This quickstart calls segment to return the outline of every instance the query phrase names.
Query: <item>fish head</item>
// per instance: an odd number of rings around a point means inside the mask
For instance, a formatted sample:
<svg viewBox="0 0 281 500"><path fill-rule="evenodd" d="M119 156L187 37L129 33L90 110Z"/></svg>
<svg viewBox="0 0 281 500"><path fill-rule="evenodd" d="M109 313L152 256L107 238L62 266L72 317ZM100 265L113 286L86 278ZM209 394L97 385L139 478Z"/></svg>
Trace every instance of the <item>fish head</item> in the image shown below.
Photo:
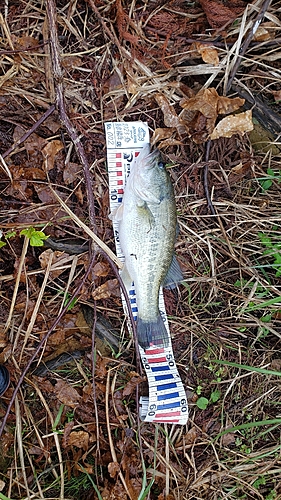
<svg viewBox="0 0 281 500"><path fill-rule="evenodd" d="M170 177L166 170L165 165L162 160L160 151L156 149L150 153L149 143L143 147L141 152L137 158L130 175L132 188L137 196L142 200L146 202L159 204L167 195L171 194L172 189Z"/></svg>

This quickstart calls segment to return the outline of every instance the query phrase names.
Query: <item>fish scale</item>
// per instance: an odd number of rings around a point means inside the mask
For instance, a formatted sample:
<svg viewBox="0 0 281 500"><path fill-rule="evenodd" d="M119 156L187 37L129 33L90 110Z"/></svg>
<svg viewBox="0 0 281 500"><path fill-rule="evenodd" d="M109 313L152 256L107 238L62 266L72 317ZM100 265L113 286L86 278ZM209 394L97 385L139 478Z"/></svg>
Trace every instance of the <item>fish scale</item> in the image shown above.
<svg viewBox="0 0 281 500"><path fill-rule="evenodd" d="M185 391L177 369L173 354L168 323L165 310L162 288L160 288L159 301L159 309L168 334L168 344L162 347L152 346L144 349L139 345L139 350L143 365L147 375L149 391L149 396L140 397L140 418L146 422L186 424L188 417L188 409ZM135 160L145 144L149 144L149 134L147 124L142 122L126 122L118 123L108 121L105 125L106 135L110 206L112 212L120 207L123 199L126 182L131 169L131 163ZM136 293L134 283L126 285L134 320L137 320L138 311ZM125 259L120 246L119 229L119 223L113 220L113 227L116 246L116 252L119 258L123 263ZM153 286L152 265L148 262L150 288ZM123 306L126 313L127 309L125 300L122 295ZM152 248L157 245L157 241L151 241ZM136 226L132 225L132 235L136 230Z"/></svg>

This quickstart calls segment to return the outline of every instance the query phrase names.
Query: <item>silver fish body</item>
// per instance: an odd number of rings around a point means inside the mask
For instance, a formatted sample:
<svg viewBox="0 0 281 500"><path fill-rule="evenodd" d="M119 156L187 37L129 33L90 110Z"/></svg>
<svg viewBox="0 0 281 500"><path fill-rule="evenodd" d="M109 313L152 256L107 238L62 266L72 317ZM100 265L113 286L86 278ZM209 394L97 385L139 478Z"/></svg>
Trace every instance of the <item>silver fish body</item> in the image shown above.
<svg viewBox="0 0 281 500"><path fill-rule="evenodd" d="M159 150L150 153L148 144L141 152L131 170L124 192L123 202L114 216L119 222L119 235L121 248L125 257L125 263L121 275L125 285L129 286L133 281L135 286L138 311L137 328L138 343L144 348L154 345L168 346L169 337L159 310L159 296L160 286L166 283L179 281L182 277L179 266L174 257L174 246L176 235L177 222L174 192L170 178L161 160Z"/></svg>

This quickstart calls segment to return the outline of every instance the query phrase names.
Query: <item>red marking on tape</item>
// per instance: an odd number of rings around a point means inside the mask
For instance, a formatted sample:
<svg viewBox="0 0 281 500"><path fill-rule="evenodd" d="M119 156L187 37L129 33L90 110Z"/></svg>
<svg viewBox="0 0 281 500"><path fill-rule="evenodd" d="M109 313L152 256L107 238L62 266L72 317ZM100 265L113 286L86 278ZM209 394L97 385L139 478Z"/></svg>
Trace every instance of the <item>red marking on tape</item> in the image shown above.
<svg viewBox="0 0 281 500"><path fill-rule="evenodd" d="M120 153L116 153L116 158L122 158L122 154Z"/></svg>
<svg viewBox="0 0 281 500"><path fill-rule="evenodd" d="M177 412L171 412L161 413L161 416L158 412L158 414L156 414L156 418L167 417L174 417L181 416L181 412L179 411L175 411Z"/></svg>
<svg viewBox="0 0 281 500"><path fill-rule="evenodd" d="M167 362L166 357L161 357L157 358L148 358L148 363L158 363L165 362L165 363ZM149 354L151 354L150 352Z"/></svg>
<svg viewBox="0 0 281 500"><path fill-rule="evenodd" d="M123 185L123 180L118 180L117 183L117 185Z"/></svg>
<svg viewBox="0 0 281 500"><path fill-rule="evenodd" d="M121 171L117 171L116 174L118 176L122 176L123 174L123 172Z"/></svg>
<svg viewBox="0 0 281 500"><path fill-rule="evenodd" d="M166 423L179 423L179 419L173 419L163 420L163 418L158 418L160 419L155 418L154 420L153 418L153 422Z"/></svg>
<svg viewBox="0 0 281 500"><path fill-rule="evenodd" d="M137 157L140 153L141 152L135 152L135 157Z"/></svg>
<svg viewBox="0 0 281 500"><path fill-rule="evenodd" d="M116 162L116 167L122 167L122 162Z"/></svg>
<svg viewBox="0 0 281 500"><path fill-rule="evenodd" d="M123 194L124 192L124 190L122 189L118 189L117 192L119 194Z"/></svg>
<svg viewBox="0 0 281 500"><path fill-rule="evenodd" d="M145 352L146 355L149 355L160 354L164 353L164 348L160 348L154 349L148 348Z"/></svg>

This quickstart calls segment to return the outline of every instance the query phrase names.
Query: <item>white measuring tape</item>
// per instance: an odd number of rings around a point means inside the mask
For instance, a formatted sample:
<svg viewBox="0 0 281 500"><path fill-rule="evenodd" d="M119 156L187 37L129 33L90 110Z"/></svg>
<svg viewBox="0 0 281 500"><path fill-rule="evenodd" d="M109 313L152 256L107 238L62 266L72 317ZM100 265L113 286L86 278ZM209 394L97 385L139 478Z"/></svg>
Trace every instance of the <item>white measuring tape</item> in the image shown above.
<svg viewBox="0 0 281 500"><path fill-rule="evenodd" d="M149 397L140 397L140 418L147 422L186 424L188 417L188 409L185 391L177 369L173 353L170 335L169 336L169 346L161 348L153 345L145 350L139 345L140 356L147 375L149 388ZM147 123L141 122L106 122L105 126L107 150L107 157L109 184L110 210L115 210L122 203L124 190L131 166L145 144L149 144L149 132ZM137 320L137 300L133 283L127 291L129 297L134 320ZM124 256L120 246L118 228L118 222L113 221L113 225L117 256L124 263ZM160 290L159 301L159 308L167 330L170 333L165 308L162 290ZM122 295L123 308L127 314L127 308L126 303Z"/></svg>

